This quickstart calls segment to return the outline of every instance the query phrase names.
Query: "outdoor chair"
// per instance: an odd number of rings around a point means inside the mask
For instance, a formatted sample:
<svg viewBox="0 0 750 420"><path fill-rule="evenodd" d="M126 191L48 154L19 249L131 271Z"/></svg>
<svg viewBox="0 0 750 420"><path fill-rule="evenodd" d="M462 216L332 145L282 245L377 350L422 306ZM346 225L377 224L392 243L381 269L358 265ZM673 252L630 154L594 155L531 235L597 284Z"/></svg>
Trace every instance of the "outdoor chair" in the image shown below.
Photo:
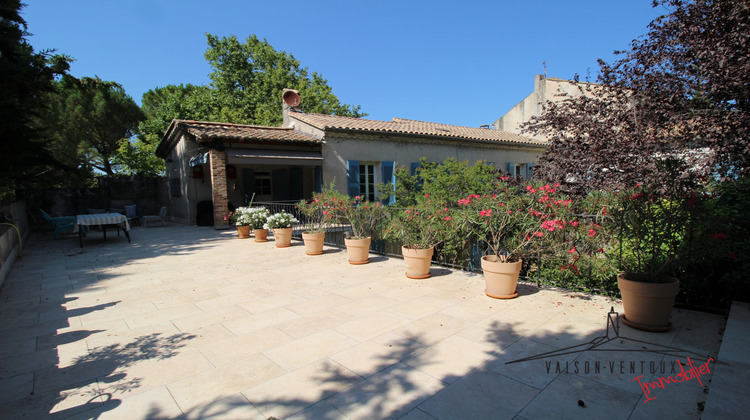
<svg viewBox="0 0 750 420"><path fill-rule="evenodd" d="M141 224L143 227L147 227L149 222L156 223L161 223L162 226L166 226L165 217L166 217L167 207L161 207L159 215L146 215L141 218Z"/></svg>
<svg viewBox="0 0 750 420"><path fill-rule="evenodd" d="M137 213L135 204L131 205L125 205L124 208L124 213L127 218L129 223L132 225L134 225L138 223Z"/></svg>
<svg viewBox="0 0 750 420"><path fill-rule="evenodd" d="M76 216L53 217L49 216L44 210L40 209L40 213L41 212L45 220L51 224L54 227L53 238L57 239L60 234L67 233L72 233L74 230L76 222Z"/></svg>

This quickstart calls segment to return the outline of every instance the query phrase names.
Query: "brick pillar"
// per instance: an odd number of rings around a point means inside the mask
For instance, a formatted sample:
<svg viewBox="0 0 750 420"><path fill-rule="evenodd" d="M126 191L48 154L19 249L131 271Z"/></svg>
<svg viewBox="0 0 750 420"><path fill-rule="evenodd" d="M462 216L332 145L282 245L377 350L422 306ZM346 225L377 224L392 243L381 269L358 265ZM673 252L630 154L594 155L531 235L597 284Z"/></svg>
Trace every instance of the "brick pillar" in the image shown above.
<svg viewBox="0 0 750 420"><path fill-rule="evenodd" d="M210 163L210 169L212 196L214 211L214 225L216 229L224 229L228 228L228 221L224 219L228 212L227 202L228 198L226 176L226 152L222 151L217 151L213 149L209 150Z"/></svg>

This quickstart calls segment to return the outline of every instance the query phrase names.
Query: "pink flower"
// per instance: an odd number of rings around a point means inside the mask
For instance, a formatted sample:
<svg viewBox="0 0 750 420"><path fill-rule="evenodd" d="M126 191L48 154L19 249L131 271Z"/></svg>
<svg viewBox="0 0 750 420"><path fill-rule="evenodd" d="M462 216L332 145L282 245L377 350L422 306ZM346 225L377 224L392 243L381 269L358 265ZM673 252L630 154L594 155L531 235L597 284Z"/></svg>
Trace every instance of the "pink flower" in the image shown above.
<svg viewBox="0 0 750 420"><path fill-rule="evenodd" d="M534 189L531 185L527 185L526 187L527 191L528 191L533 194L534 193L536 193L536 189Z"/></svg>
<svg viewBox="0 0 750 420"><path fill-rule="evenodd" d="M411 213L411 210L406 210L406 213L409 214Z"/></svg>
<svg viewBox="0 0 750 420"><path fill-rule="evenodd" d="M589 229L588 234L589 237L595 237L597 233L594 229Z"/></svg>
<svg viewBox="0 0 750 420"><path fill-rule="evenodd" d="M717 233L713 233L710 235L712 239L717 240L728 239L729 237L730 236L726 233L722 232L715 232Z"/></svg>
<svg viewBox="0 0 750 420"><path fill-rule="evenodd" d="M568 252L572 254L577 252L577 251L576 247L571 247Z"/></svg>
<svg viewBox="0 0 750 420"><path fill-rule="evenodd" d="M425 198L427 198L431 195L428 193L427 193L425 194Z"/></svg>
<svg viewBox="0 0 750 420"><path fill-rule="evenodd" d="M360 196L356 196L355 199L359 200L361 197Z"/></svg>
<svg viewBox="0 0 750 420"><path fill-rule="evenodd" d="M450 221L451 219L451 217L449 216L447 216L443 219L446 221Z"/></svg>

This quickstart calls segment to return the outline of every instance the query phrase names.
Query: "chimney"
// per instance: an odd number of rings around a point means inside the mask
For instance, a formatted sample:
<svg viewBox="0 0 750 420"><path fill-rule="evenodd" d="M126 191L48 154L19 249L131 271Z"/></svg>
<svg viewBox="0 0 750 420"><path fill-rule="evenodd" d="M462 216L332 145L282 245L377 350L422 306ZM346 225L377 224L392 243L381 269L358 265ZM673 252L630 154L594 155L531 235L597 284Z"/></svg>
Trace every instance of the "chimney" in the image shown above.
<svg viewBox="0 0 750 420"><path fill-rule="evenodd" d="M289 116L290 112L303 112L299 106L301 100L298 91L293 89L288 89L284 88L282 94L282 110L283 118L282 127L291 127L292 122Z"/></svg>

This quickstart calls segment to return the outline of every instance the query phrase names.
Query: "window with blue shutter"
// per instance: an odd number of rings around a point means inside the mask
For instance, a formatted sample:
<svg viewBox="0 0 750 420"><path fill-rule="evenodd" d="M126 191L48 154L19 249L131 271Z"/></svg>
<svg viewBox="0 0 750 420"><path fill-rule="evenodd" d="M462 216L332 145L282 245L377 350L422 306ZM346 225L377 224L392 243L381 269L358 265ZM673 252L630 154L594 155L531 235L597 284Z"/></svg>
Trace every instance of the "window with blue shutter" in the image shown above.
<svg viewBox="0 0 750 420"><path fill-rule="evenodd" d="M290 185L289 183L290 198L288 199L297 201L303 198L303 169L298 167L294 167L290 169Z"/></svg>
<svg viewBox="0 0 750 420"><path fill-rule="evenodd" d="M289 200L289 178L287 169L279 169L273 171L272 181L273 187L274 199L278 201L282 201Z"/></svg>
<svg viewBox="0 0 750 420"><path fill-rule="evenodd" d="M507 169L510 176L514 176L517 175L516 172L516 164L512 162L509 162L507 165Z"/></svg>
<svg viewBox="0 0 750 420"><path fill-rule="evenodd" d="M322 192L322 166L315 166L314 169L314 191L319 193Z"/></svg>
<svg viewBox="0 0 750 420"><path fill-rule="evenodd" d="M531 163L527 163L529 164L526 164L526 178L529 179L533 179L533 166L535 166Z"/></svg>
<svg viewBox="0 0 750 420"><path fill-rule="evenodd" d="M381 165L382 169L382 182L385 183L391 182L393 190L395 194L395 187L396 183L395 174L395 161L383 161ZM382 202L384 205L395 204L395 195L391 195L389 198L385 198Z"/></svg>
<svg viewBox="0 0 750 420"><path fill-rule="evenodd" d="M359 165L359 161L355 160L347 160L347 192L350 197L355 197L360 195L360 187L359 178L360 174Z"/></svg>
<svg viewBox="0 0 750 420"><path fill-rule="evenodd" d="M246 205L250 203L253 198L255 191L255 172L253 169L245 168L242 171L244 200Z"/></svg>

